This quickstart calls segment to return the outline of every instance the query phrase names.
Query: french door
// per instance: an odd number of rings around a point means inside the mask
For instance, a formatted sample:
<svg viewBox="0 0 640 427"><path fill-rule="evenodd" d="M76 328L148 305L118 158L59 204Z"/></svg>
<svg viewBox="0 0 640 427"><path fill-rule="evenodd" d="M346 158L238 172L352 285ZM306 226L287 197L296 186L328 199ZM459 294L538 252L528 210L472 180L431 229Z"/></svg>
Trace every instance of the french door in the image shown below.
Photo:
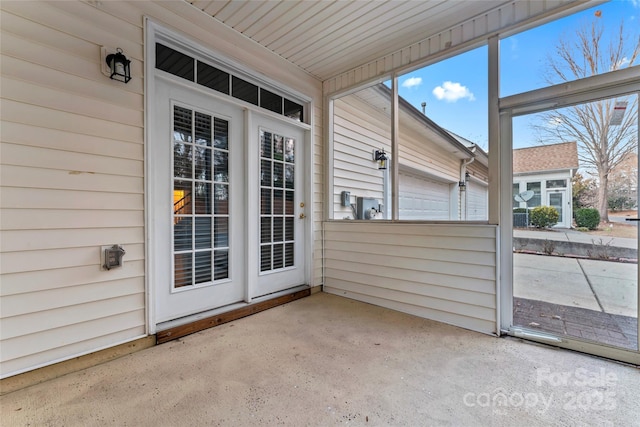
<svg viewBox="0 0 640 427"><path fill-rule="evenodd" d="M148 153L149 224L151 228L150 254L152 288L155 304L155 320L156 324L239 303L299 285L304 283L304 131L282 121L266 117L200 91L172 83L170 79L156 78L154 122L150 129Z"/></svg>
<svg viewBox="0 0 640 427"><path fill-rule="evenodd" d="M304 265L305 252L304 237L304 226L307 214L303 189L305 185L304 163L305 153L304 132L297 128L264 116L256 114L252 122L253 137L257 139L257 144L251 144L253 155L259 157L255 169L260 175L251 180L259 189L259 194L251 199L250 210L254 225L258 227L259 243L251 249L258 258L257 279L250 292L251 297L266 295L304 283L305 272Z"/></svg>
<svg viewBox="0 0 640 427"><path fill-rule="evenodd" d="M246 236L243 221L244 203L242 195L245 184L243 170L243 115L241 109L216 100L201 93L156 78L155 124L150 131L153 135L149 140L149 188L152 195L151 218L152 236L150 256L153 265L156 323L170 320L244 300L245 270L242 265Z"/></svg>

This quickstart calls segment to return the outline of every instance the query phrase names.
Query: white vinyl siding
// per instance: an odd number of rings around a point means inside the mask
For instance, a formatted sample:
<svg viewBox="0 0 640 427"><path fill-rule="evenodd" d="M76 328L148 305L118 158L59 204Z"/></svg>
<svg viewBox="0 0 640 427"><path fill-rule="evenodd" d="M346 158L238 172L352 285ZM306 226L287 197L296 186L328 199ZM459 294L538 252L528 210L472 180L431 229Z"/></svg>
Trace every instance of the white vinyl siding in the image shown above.
<svg viewBox="0 0 640 427"><path fill-rule="evenodd" d="M318 80L206 16L186 2L96 2L2 1L1 55L2 65L1 227L0 258L2 271L0 343L1 377L5 377L128 341L146 335L144 184L144 16L168 23L203 45L258 70L313 99L314 109L305 112L313 117L315 148L313 186L314 238L311 286L322 281L321 258L321 239L323 184L321 85ZM131 61L132 79L128 84L113 81L103 74L100 47L121 48ZM120 243L126 251L123 268L106 271L100 270L100 246Z"/></svg>
<svg viewBox="0 0 640 427"><path fill-rule="evenodd" d="M422 224L332 221L325 223L325 291L331 293L401 311L422 317L489 334L496 334L496 286L497 282L496 261L496 226L462 224Z"/></svg>
<svg viewBox="0 0 640 427"><path fill-rule="evenodd" d="M145 336L144 223L144 195L143 98L140 68L141 29L109 16L73 16L72 10L96 10L89 5L46 2L2 2L2 172L2 237L0 258L2 267L1 313L1 376L5 376ZM101 44L122 46L131 60L136 79L129 86L114 82L101 74L98 62ZM100 269L100 246L118 243L127 251L123 268L107 272Z"/></svg>
<svg viewBox="0 0 640 427"><path fill-rule="evenodd" d="M377 120L375 110L351 96L334 102L334 193L333 202L335 219L352 218L353 214L350 208L340 206L340 195L342 191L350 191L353 204L356 197L369 197L376 198L380 203L384 203L383 182L383 171L377 169L377 164L373 160L373 150L385 149L388 154L390 150L390 124L388 120Z"/></svg>

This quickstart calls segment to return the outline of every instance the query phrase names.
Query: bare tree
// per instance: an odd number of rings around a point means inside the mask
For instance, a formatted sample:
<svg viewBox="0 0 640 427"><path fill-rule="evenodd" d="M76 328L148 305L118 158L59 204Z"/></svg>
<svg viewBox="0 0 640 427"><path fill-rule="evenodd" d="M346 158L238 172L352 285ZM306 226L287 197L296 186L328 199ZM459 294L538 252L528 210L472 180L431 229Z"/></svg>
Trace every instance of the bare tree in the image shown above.
<svg viewBox="0 0 640 427"><path fill-rule="evenodd" d="M539 133L539 142L544 143L554 143L572 141L577 141L578 146L580 166L598 177L597 205L602 221L608 222L607 204L608 200L609 174L630 153L637 152L637 121L638 93L627 96L572 106L539 114L542 119L539 125L535 126ZM547 55L545 81L551 85L596 75L635 65L640 53L640 34L634 32L633 36L621 23L617 31L606 33L597 18L592 23L584 25L569 37L565 36L559 41L554 52ZM615 104L620 101L627 101L626 112L621 123L617 125L611 123Z"/></svg>

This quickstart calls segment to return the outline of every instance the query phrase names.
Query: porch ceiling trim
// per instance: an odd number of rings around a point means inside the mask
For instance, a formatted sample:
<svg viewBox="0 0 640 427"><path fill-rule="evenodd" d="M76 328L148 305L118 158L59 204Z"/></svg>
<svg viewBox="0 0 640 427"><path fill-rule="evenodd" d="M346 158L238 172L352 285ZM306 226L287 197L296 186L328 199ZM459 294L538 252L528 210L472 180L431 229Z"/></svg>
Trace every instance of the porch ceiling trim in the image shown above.
<svg viewBox="0 0 640 427"><path fill-rule="evenodd" d="M452 55L463 49L479 45L493 35L499 34L503 37L530 28L534 26L605 2L601 0L516 0L503 4L450 28L403 48L328 79L323 82L323 95L334 95L367 84L381 82L395 73L406 73L425 65L428 60L442 59Z"/></svg>

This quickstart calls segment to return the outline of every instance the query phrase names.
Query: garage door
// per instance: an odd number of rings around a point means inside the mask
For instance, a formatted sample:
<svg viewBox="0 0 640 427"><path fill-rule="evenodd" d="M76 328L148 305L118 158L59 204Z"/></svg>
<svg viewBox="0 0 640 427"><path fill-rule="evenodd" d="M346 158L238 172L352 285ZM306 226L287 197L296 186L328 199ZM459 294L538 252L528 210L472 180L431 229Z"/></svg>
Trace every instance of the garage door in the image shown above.
<svg viewBox="0 0 640 427"><path fill-rule="evenodd" d="M406 220L450 220L450 198L449 184L439 182L417 175L404 172L399 172L399 218Z"/></svg>
<svg viewBox="0 0 640 427"><path fill-rule="evenodd" d="M472 181L468 181L467 190L467 220L473 221L476 220L488 220L488 188L478 183Z"/></svg>

